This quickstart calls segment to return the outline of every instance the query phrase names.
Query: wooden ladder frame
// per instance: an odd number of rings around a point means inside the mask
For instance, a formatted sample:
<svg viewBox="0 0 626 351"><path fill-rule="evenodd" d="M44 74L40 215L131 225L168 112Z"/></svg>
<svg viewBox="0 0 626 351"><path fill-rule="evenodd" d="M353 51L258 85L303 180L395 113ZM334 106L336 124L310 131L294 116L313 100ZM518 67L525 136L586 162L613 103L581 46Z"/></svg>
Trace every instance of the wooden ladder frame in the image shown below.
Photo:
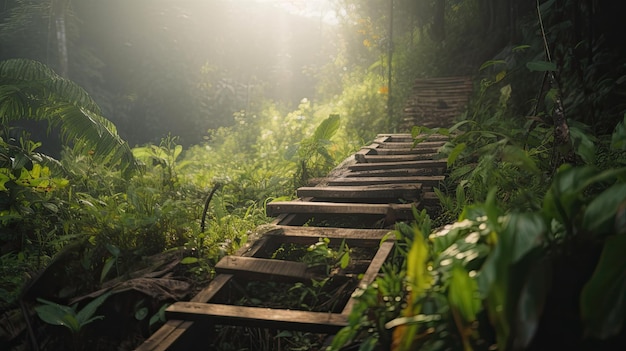
<svg viewBox="0 0 626 351"><path fill-rule="evenodd" d="M379 134L372 144L364 147L337 167L318 186L298 188L299 200L267 203L267 213L277 219L266 227L262 237L232 255L222 258L215 267L217 274L209 284L188 302L176 302L166 309L167 322L135 350L144 351L187 350L200 339L207 337L206 329L213 325L232 325L307 331L326 334L334 334L346 325L356 299L352 296L335 312L314 312L275 308L238 306L212 302L235 277L254 277L271 280L309 280L313 278L304 263L269 259L261 254L284 244L313 245L322 238L328 238L332 246L345 241L350 248L372 248L376 250L366 269L358 273L361 277L355 289L364 288L373 282L395 247L395 236L389 235L390 227L397 221L412 220L414 208L434 209L436 203L432 189L445 178L446 160L437 158L439 148L445 144L445 138L433 136L427 141L413 146L413 137L408 134ZM314 215L384 217L386 228L351 228L309 227L301 225Z"/></svg>

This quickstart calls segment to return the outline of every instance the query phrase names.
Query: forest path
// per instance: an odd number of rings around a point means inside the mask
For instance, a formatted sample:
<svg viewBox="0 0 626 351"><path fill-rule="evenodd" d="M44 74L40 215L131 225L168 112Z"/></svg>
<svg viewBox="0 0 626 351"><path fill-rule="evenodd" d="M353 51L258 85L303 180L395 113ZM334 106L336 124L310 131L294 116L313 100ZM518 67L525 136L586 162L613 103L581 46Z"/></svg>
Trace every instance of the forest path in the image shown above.
<svg viewBox="0 0 626 351"><path fill-rule="evenodd" d="M316 185L297 189L298 200L267 203L267 214L276 218L271 224L259 228L259 238L240 249L237 253L223 258L216 264L216 277L189 302L176 302L166 309L167 322L139 347L138 351L211 349L223 337L219 331L234 326L274 330L293 330L332 335L348 324L348 317L355 303L354 291L372 283L379 273L382 266L392 255L395 245L395 237L388 234L398 221L412 221L414 209L426 209L432 217L440 206L433 190L445 177L447 161L438 152L448 137L432 135L422 142L415 144L412 134L379 134L374 141L346 159ZM458 91L466 91L465 81L454 78L438 82L419 82L428 91L408 104L404 120L431 127L450 125L460 110ZM339 255L332 260L310 261L321 256L310 255L317 247ZM418 101L424 102L422 112L431 109L436 118L419 121L425 116L414 113L420 109L410 105ZM446 100L446 91L453 91L452 100ZM461 80L462 87L454 90L447 85L458 85ZM441 94L433 86L444 87ZM294 300L294 288L300 298Z"/></svg>

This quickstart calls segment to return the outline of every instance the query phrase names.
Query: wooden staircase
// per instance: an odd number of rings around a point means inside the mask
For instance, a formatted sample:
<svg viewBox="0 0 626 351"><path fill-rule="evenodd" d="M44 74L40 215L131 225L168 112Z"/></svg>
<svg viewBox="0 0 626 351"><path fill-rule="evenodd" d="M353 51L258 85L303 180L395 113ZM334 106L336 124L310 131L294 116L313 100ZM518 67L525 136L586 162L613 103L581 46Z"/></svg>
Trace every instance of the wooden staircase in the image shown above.
<svg viewBox="0 0 626 351"><path fill-rule="evenodd" d="M456 77L442 77L417 79L414 84L410 99L407 102L404 109L404 116L401 126L401 130L409 130L416 125L432 128L452 125L453 120L465 110L472 92L472 82L470 77L462 76Z"/></svg>
<svg viewBox="0 0 626 351"><path fill-rule="evenodd" d="M444 177L447 160L439 158L438 150L446 141L445 137L432 136L425 142L414 145L410 134L380 134L373 142L344 161L316 186L298 188L298 200L267 203L267 214L276 217L273 223L262 228L263 234L260 238L232 255L222 258L215 267L216 277L189 302L176 302L166 309L167 322L138 348L139 351L209 349L216 326L238 326L284 330L298 330L331 335L347 325L349 315L355 302L353 292L359 288L371 284L393 251L396 239L388 234L395 222L413 220L413 208L426 209L433 215L439 208L433 190ZM297 245L304 246L315 245L322 238L327 238L330 245L338 246L344 243L354 250L361 250L369 254L349 267L333 274L343 282L336 302L325 311L298 310L277 306L237 305L235 288L251 281L264 281L311 284L311 279L324 279L325 275L301 262L272 258L272 253L281 247Z"/></svg>

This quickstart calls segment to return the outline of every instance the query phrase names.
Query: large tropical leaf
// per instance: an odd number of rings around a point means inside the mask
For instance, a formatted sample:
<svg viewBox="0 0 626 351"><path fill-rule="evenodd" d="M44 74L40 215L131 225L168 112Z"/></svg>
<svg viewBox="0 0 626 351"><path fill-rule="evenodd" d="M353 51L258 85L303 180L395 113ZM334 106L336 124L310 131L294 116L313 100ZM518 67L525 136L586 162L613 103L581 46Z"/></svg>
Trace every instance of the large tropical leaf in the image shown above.
<svg viewBox="0 0 626 351"><path fill-rule="evenodd" d="M25 59L12 59L0 62L0 121L7 126L13 121L27 119L48 121L50 125L59 127L62 139L66 143L84 142L92 148L95 156L101 159L120 163L123 169L131 170L137 168L130 148L126 142L119 136L113 123L102 116L99 108L96 103L85 90L73 82L58 75L51 69L39 62Z"/></svg>

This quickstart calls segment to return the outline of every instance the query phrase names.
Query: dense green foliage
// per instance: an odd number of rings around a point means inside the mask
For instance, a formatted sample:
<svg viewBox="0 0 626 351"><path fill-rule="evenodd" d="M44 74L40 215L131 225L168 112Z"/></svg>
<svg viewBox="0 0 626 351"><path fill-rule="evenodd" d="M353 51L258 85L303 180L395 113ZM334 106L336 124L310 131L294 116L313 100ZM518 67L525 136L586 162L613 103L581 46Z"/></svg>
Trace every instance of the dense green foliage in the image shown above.
<svg viewBox="0 0 626 351"><path fill-rule="evenodd" d="M412 131L417 144L424 134L440 133L451 137L441 152L448 157L449 176L436 190L442 210L435 218L416 210L414 223L399 223L393 232L399 246L377 282L361 291L348 326L335 337L331 350L351 345L362 350L543 349L557 340L564 349L616 349L624 346L626 266L622 252L626 244L626 106L623 100L626 71L617 4L555 0L533 2L497 1L395 0L393 10L387 1L337 1L339 21L334 37L311 20L284 14L264 33L255 24L272 11L260 5L240 6L236 2L190 1L180 6L164 1L115 2L6 0L0 14L0 122L0 308L8 315L19 314L19 303L34 305L43 349L131 349L163 322L163 309L173 296L146 298L103 291L130 282L164 255L176 255L184 268L175 275L193 283L180 288L190 297L194 288L212 278L215 262L255 238L258 226L266 222L264 203L279 198L294 198L296 188L322 176L377 133L398 131L403 107L415 77L466 75L474 77L475 92L469 107L454 125L433 130L416 126ZM305 333L258 333L259 347L319 348L323 340ZM289 287L289 305L315 309L329 293L322 283ZM350 248L330 249L322 239L304 258L316 264L343 265L349 258ZM43 136L23 121L49 122L44 128L61 134L62 151L41 153ZM124 313L136 322L114 338L98 329L103 321L116 322ZM19 349L26 339L25 326L14 335L2 334L2 348ZM296 22L307 35L287 37L278 23ZM219 339L227 350L237 332L225 328ZM163 279L155 290L175 292L175 279ZM63 22L67 42L56 41ZM134 144L150 143L130 149L122 136ZM228 21L246 16L247 22ZM197 16L205 12L211 22Z"/></svg>

